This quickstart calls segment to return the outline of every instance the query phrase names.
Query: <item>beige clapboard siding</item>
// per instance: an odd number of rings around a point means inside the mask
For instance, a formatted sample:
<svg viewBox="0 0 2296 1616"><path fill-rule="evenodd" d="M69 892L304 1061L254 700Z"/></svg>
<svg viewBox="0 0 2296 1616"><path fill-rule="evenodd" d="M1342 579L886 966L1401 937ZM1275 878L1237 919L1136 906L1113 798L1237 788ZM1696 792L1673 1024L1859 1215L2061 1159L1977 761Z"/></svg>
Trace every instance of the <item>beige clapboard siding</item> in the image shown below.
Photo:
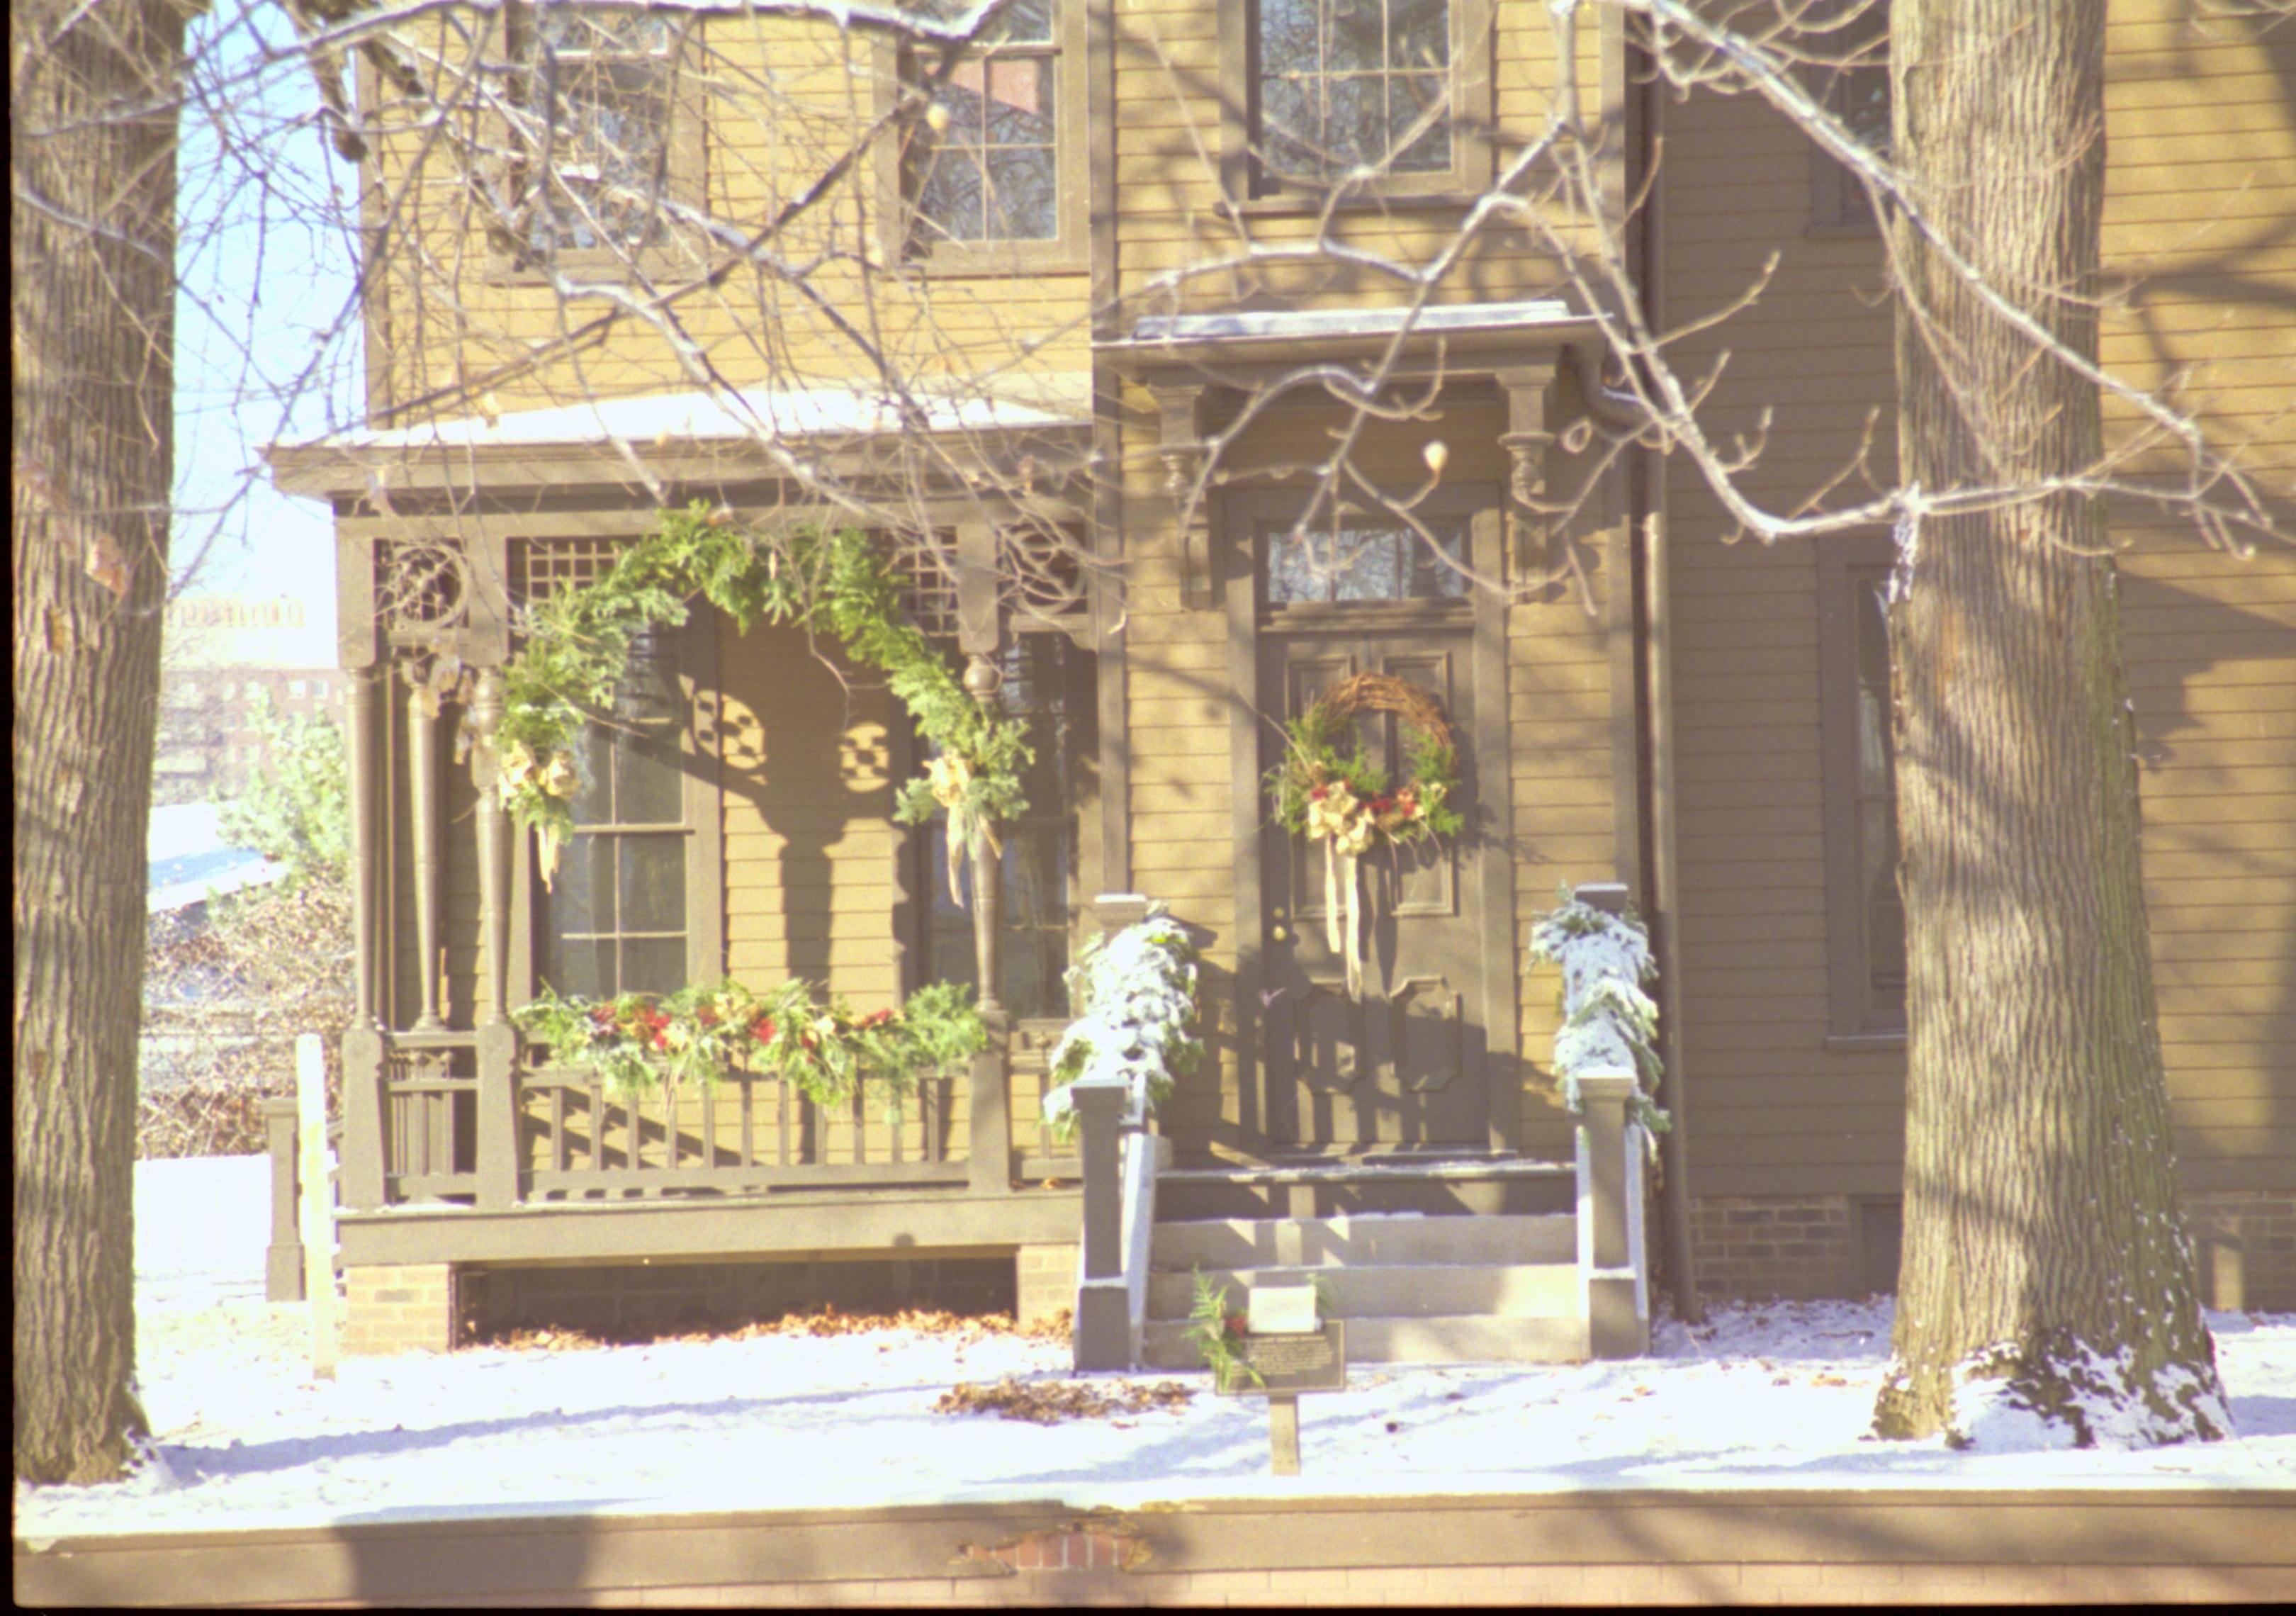
<svg viewBox="0 0 2296 1616"><path fill-rule="evenodd" d="M716 217L753 225L767 218L843 156L874 115L878 57L871 38L813 20L726 15L700 24L693 83L707 124L701 144L708 202ZM848 314L865 307L867 335L904 374L967 373L1007 363L1021 342L1051 340L1031 363L1039 371L1079 370L1088 364L1087 278L1080 273L1046 275L1026 252L1014 252L1009 275L971 277L879 274L867 282L832 263L812 277L827 304ZM475 220L455 186L426 185L410 228L422 237L430 267L417 274L403 267L388 279L392 388L404 398L513 362L562 328L559 299L548 286L514 283L491 272ZM796 292L736 274L721 291L685 293L676 303L682 334L708 354L713 373L736 385L829 386L874 373L875 359ZM646 321L627 316L582 354L496 383L489 408L529 407L578 398L692 389L700 383ZM864 247L865 224L885 211L873 160L865 159L824 201L788 221L775 245L794 260L832 249L849 258ZM419 129L381 144L386 173L402 175L425 136ZM566 317L579 322L610 310L593 298L571 304ZM656 278L671 285L692 272L669 267Z"/></svg>
<svg viewBox="0 0 2296 1616"><path fill-rule="evenodd" d="M1901 1055L1826 1051L1822 794L1808 698L1816 690L1815 571L1807 552L1715 546L1726 526L1696 477L1671 472L1677 742L1686 1074L1693 1087L1693 1168L1703 1194L1890 1193L1896 1185L1894 1115L1844 1077L1898 1070ZM2146 890L2181 1152L2190 1169L2233 1184L2285 1170L2292 1143L2284 1118L2296 1076L2296 628L2288 557L2238 563L2177 534L2149 537L2124 560L2124 626L2146 822ZM2291 463L2296 435L2286 401L2296 395L2296 319L2286 308L2296 258L2276 225L2296 205L2296 135L2282 87L2296 62L2296 39L2260 45L2227 22L2223 42L2185 54L2164 45L2182 10L2116 4L2107 99L2112 144L2105 240L2108 265L2144 276L2142 303L2106 313L2104 359L2140 381L2191 366L2194 405L2256 475ZM1759 108L1702 100L1670 111L1669 148L1685 152L1667 193L1670 317L1692 316L1741 291L1774 244L1784 257L1763 303L1682 356L1734 350L1709 423L1750 431L1765 405L1776 406L1767 454L1748 483L1757 496L1786 506L1855 447L1854 411L1890 391L1888 316L1850 305L1850 291L1879 284L1876 242L1807 240L1779 218L1807 187L1807 147L1788 129L1748 144ZM1808 1150L1799 1157L1764 1143L1798 1127Z"/></svg>
<svg viewBox="0 0 2296 1616"><path fill-rule="evenodd" d="M852 677L849 692L794 631L760 627L747 636L721 635L722 812L728 970L753 988L768 988L793 976L804 977L865 1007L890 1002L898 990L894 912L898 831L891 823L892 783L888 770L891 703L882 688Z"/></svg>

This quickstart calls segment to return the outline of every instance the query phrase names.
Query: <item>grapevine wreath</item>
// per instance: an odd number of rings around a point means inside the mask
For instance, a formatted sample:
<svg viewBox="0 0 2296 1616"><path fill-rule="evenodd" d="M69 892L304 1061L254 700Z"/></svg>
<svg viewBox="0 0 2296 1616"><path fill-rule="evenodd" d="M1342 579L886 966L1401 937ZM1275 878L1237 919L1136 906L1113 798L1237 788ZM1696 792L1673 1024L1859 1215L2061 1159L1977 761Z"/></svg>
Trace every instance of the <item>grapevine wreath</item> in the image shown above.
<svg viewBox="0 0 2296 1616"><path fill-rule="evenodd" d="M1360 860L1366 852L1458 833L1463 819L1449 802L1458 785L1456 747L1439 701L1429 691L1390 675L1363 672L1339 681L1285 726L1285 759L1267 776L1277 821L1287 831L1325 844L1325 920L1330 946L1345 959L1349 996L1360 992L1362 919ZM1406 765L1404 779L1390 785L1385 770L1365 755L1354 719L1365 713L1392 713L1401 726Z"/></svg>

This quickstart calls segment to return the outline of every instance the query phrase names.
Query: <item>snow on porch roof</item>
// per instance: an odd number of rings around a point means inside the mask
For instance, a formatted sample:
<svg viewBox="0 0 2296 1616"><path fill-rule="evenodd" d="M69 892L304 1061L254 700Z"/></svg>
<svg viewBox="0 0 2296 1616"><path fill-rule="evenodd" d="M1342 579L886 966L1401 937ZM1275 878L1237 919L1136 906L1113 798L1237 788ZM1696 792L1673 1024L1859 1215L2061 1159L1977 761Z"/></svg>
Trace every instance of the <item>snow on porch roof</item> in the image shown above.
<svg viewBox="0 0 2296 1616"><path fill-rule="evenodd" d="M1105 346L1138 347L1166 343L1187 345L1222 342L1282 342L1289 340L1390 336L1403 329L1408 308L1383 307L1141 316L1129 340ZM1548 299L1505 302L1439 304L1422 308L1410 321L1411 332L1432 335L1577 322L1581 318L1562 299Z"/></svg>
<svg viewBox="0 0 2296 1616"><path fill-rule="evenodd" d="M620 439L635 443L736 441L896 435L907 428L901 399L886 390L760 388L738 391L659 394L467 417L385 430L355 429L302 444L276 443L274 452L511 447L594 445ZM1090 378L1063 373L1035 385L1011 383L1002 392L929 393L918 389L908 395L927 432L1010 431L1090 425Z"/></svg>

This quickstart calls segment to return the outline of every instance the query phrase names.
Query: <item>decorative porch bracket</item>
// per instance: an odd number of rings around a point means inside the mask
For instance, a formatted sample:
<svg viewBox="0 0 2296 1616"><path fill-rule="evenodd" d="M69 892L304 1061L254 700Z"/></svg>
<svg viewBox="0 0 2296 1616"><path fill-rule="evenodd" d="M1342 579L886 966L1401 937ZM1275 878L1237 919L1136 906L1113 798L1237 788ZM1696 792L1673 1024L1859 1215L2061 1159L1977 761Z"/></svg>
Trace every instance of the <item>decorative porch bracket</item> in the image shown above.
<svg viewBox="0 0 2296 1616"><path fill-rule="evenodd" d="M1157 381L1149 383L1159 410L1160 427L1160 455L1166 469L1166 490L1179 542L1182 606L1192 611L1210 608L1215 602L1211 547L1211 523L1208 498L1200 487L1208 452L1201 437L1201 406L1208 386Z"/></svg>
<svg viewBox="0 0 2296 1616"><path fill-rule="evenodd" d="M1557 558L1554 553L1549 516L1546 507L1546 455L1555 436L1549 427L1549 397L1557 365L1551 363L1500 368L1491 373L1508 400L1508 430L1498 439L1511 459L1507 508L1511 559L1517 578L1550 575Z"/></svg>

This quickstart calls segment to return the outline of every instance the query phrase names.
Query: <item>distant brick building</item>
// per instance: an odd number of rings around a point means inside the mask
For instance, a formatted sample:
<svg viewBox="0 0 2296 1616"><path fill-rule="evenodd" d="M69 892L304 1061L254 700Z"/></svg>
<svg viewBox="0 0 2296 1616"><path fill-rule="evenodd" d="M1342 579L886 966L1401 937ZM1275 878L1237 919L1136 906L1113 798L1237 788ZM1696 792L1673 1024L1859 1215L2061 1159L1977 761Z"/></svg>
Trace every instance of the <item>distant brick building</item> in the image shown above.
<svg viewBox="0 0 2296 1616"><path fill-rule="evenodd" d="M305 603L298 599L216 596L178 600L167 611L159 731L154 762L154 807L227 800L237 795L264 762L264 740L257 720L266 699L271 711L285 718L324 718L340 724L344 673L332 663L331 636L309 620Z"/></svg>

